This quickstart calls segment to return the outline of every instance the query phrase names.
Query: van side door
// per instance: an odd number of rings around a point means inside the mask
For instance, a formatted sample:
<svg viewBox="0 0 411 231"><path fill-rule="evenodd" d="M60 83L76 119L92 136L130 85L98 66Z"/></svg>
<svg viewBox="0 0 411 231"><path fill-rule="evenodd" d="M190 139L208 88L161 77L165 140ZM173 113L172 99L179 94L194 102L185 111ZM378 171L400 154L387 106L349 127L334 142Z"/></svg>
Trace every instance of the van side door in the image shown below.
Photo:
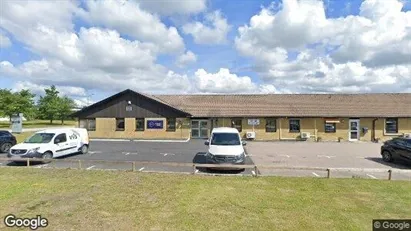
<svg viewBox="0 0 411 231"><path fill-rule="evenodd" d="M81 146L81 139L80 134L76 132L71 131L67 133L68 141L68 146L72 149L69 149L69 154L77 153L79 150Z"/></svg>
<svg viewBox="0 0 411 231"><path fill-rule="evenodd" d="M55 150L54 157L63 156L68 154L70 149L69 144L67 141L67 134L65 133L59 133L54 139L53 143L55 147Z"/></svg>

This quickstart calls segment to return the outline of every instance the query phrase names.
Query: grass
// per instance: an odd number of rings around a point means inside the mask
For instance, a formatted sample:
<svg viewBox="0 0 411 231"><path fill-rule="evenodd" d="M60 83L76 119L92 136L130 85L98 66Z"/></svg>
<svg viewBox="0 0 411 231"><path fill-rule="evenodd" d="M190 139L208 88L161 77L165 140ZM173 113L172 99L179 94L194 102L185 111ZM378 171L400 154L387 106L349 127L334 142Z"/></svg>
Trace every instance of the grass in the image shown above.
<svg viewBox="0 0 411 231"><path fill-rule="evenodd" d="M77 125L77 121L71 120L64 121L64 124L61 124L61 121L57 120L54 120L52 124L51 124L49 120L33 120L31 121L23 121L23 128L38 128L43 127L62 126L75 126ZM11 127L10 123L7 121L0 121L0 129L2 128L6 129L4 128L10 129Z"/></svg>
<svg viewBox="0 0 411 231"><path fill-rule="evenodd" d="M53 230L371 230L371 220L379 218L408 218L411 213L411 186L410 182L354 179L283 178L279 177L224 177L139 173L116 171L96 171L61 169L9 168L0 168L0 214L14 214L24 218L40 214L49 220L49 228Z"/></svg>

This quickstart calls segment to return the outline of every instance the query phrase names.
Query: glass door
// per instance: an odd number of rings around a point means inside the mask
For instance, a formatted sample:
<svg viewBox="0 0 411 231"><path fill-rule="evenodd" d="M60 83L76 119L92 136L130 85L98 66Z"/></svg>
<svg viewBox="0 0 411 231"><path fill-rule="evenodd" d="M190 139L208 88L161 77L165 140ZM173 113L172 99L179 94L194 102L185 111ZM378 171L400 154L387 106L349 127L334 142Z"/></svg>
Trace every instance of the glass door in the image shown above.
<svg viewBox="0 0 411 231"><path fill-rule="evenodd" d="M356 119L350 119L349 122L349 141L358 141L360 138L360 123L359 125L360 120Z"/></svg>
<svg viewBox="0 0 411 231"><path fill-rule="evenodd" d="M207 138L208 136L208 120L192 120L191 123L191 137L194 138Z"/></svg>
<svg viewBox="0 0 411 231"><path fill-rule="evenodd" d="M202 120L204 121L200 121L200 138L207 138L208 136L208 121L206 120Z"/></svg>

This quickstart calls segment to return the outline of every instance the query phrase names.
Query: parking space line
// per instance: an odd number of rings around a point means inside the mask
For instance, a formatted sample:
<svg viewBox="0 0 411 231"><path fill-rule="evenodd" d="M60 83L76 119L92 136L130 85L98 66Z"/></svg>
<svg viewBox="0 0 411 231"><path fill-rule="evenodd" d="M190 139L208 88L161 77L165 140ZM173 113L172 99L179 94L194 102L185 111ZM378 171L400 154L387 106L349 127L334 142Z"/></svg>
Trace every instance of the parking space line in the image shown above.
<svg viewBox="0 0 411 231"><path fill-rule="evenodd" d="M141 171L145 169L145 167L143 167L138 170L139 171Z"/></svg>
<svg viewBox="0 0 411 231"><path fill-rule="evenodd" d="M288 155L279 155L285 157L290 158L290 156Z"/></svg>
<svg viewBox="0 0 411 231"><path fill-rule="evenodd" d="M43 164L45 165L40 165L34 167L36 168L40 168L47 167L49 165L47 164Z"/></svg>
<svg viewBox="0 0 411 231"><path fill-rule="evenodd" d="M312 172L313 175L317 177L320 177L320 175L316 174L318 173Z"/></svg>
<svg viewBox="0 0 411 231"><path fill-rule="evenodd" d="M91 166L85 169L89 170L95 167L95 165L94 165L92 166Z"/></svg>
<svg viewBox="0 0 411 231"><path fill-rule="evenodd" d="M367 176L374 179L378 179L378 178L370 174L366 174Z"/></svg>

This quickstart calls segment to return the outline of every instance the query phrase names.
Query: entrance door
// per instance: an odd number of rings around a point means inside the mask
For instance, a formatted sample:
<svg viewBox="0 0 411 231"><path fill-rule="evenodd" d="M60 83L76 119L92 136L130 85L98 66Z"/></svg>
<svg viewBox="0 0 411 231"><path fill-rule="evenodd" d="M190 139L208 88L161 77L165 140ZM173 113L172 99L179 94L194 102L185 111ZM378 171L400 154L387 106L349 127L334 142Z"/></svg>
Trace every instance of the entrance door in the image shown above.
<svg viewBox="0 0 411 231"><path fill-rule="evenodd" d="M208 136L208 120L192 120L191 123L191 137L194 138L207 138Z"/></svg>
<svg viewBox="0 0 411 231"><path fill-rule="evenodd" d="M358 119L350 119L349 122L349 141L358 141L360 138L360 120Z"/></svg>

